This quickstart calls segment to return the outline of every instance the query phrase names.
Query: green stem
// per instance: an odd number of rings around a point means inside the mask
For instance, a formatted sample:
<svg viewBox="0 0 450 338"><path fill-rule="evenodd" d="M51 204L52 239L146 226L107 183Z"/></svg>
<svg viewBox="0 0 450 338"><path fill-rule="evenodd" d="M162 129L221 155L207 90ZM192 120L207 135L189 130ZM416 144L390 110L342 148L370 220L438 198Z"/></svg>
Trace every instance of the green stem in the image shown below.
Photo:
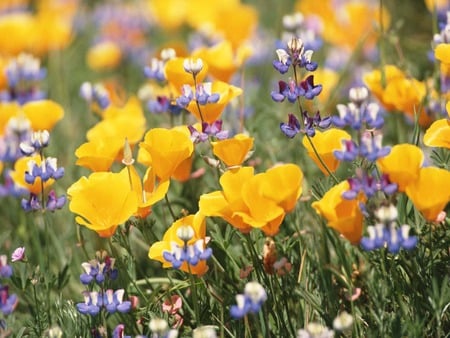
<svg viewBox="0 0 450 338"><path fill-rule="evenodd" d="M172 217L174 222L178 219L177 218L171 206L171 204L168 197L168 195L166 192L165 196L165 200L167 204L169 211Z"/></svg>
<svg viewBox="0 0 450 338"><path fill-rule="evenodd" d="M321 164L326 170L330 177L332 177L335 183L338 184L339 182L339 181L336 177L330 170L321 157L318 152L312 141L311 137L307 134L305 134L305 135L313 150L315 155Z"/></svg>
<svg viewBox="0 0 450 338"><path fill-rule="evenodd" d="M41 325L40 310L39 302L37 298L36 285L32 280L33 290L33 295L35 304L36 312L36 318L38 326L39 337L42 336L43 330Z"/></svg>
<svg viewBox="0 0 450 338"><path fill-rule="evenodd" d="M200 327L200 318L199 305L199 301L195 279L195 276L192 274L190 265L191 264L187 263L189 273L189 277L191 286L192 294L192 299L194 308L195 318L195 324Z"/></svg>

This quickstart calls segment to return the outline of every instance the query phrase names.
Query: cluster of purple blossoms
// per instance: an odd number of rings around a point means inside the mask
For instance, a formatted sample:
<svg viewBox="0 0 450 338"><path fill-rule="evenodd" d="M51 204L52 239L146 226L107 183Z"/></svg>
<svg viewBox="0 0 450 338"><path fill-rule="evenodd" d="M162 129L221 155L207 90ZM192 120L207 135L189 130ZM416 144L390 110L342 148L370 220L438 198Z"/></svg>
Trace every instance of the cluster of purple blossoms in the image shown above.
<svg viewBox="0 0 450 338"><path fill-rule="evenodd" d="M294 114L288 114L288 123L280 123L280 129L287 137L292 138L296 135L301 132L306 134L312 138L315 134L315 129L318 128L325 129L331 126L331 117L322 118L318 110L313 117L309 116L307 112L303 110L303 122L304 128L302 129L299 121Z"/></svg>
<svg viewBox="0 0 450 338"><path fill-rule="evenodd" d="M16 294L10 294L8 285L0 284L0 311L5 315L11 314L14 310L18 302L18 298ZM0 255L0 278L7 279L11 277L13 273L12 267L7 263L7 255Z"/></svg>
<svg viewBox="0 0 450 338"><path fill-rule="evenodd" d="M123 301L123 299L125 292L122 288L115 291L111 289L106 290L96 291L83 291L84 301L85 302L76 304L78 311L83 314L87 314L93 316L98 314L101 309L105 309L108 313L112 314L116 312L126 313L130 311L132 306L130 301Z"/></svg>
<svg viewBox="0 0 450 338"><path fill-rule="evenodd" d="M57 180L63 177L65 172L63 167L57 167L57 159L52 157L45 158L43 154L43 149L48 146L50 137L48 130L33 132L28 140L20 143L20 149L23 155L27 156L31 156L38 153L41 159L40 164L30 158L27 164L27 170L25 172L25 181L29 184L34 184L38 177L41 182L48 182L50 179ZM22 208L26 211L45 210L54 211L63 207L66 202L66 196L63 195L59 197L57 196L55 191L51 190L47 195L46 199L33 193L30 194L28 199L22 199L21 204ZM44 194L43 190L40 194Z"/></svg>
<svg viewBox="0 0 450 338"><path fill-rule="evenodd" d="M237 305L231 306L230 310L230 314L233 318L238 319L242 318L249 313L255 313L259 312L263 304L267 299L267 295L262 285L257 282L248 282L245 286L243 294L236 295L236 299Z"/></svg>
<svg viewBox="0 0 450 338"><path fill-rule="evenodd" d="M186 108L193 99L199 105L204 105L212 103L217 103L220 99L220 94L212 92L212 83L208 82L202 83L196 83L196 77L198 73L200 73L203 68L203 61L200 59L192 59L188 58L184 60L183 65L185 72L192 74L195 83L195 94L190 85L184 84L181 89L181 96L176 99L176 104L182 108Z"/></svg>
<svg viewBox="0 0 450 338"><path fill-rule="evenodd" d="M170 48L167 48L162 50L160 54L160 58L153 57L150 61L150 65L144 67L144 74L148 79L152 79L161 82L165 82L166 80L164 71L164 67L167 61L176 57L176 53L174 49Z"/></svg>
<svg viewBox="0 0 450 338"><path fill-rule="evenodd" d="M115 262L115 258L108 256L105 251L97 253L96 258L88 262L81 263L85 272L80 275L80 281L85 285L90 285L92 281L96 283L101 286L105 281L111 280L115 280L118 276L118 270L114 266Z"/></svg>
<svg viewBox="0 0 450 338"><path fill-rule="evenodd" d="M309 72L315 71L318 67L317 63L312 61L313 50L306 50L303 40L294 36L287 44L286 49L276 49L278 59L273 62L274 68L282 74L287 73L292 66L294 77L286 81L280 80L278 83L278 90L270 92L272 99L276 102L282 102L286 100L293 104L302 98L308 100L312 100L322 92L322 85L314 83L314 77L311 73L304 80L298 81L297 71L302 68ZM289 114L288 123L280 123L280 129L287 137L292 138L299 133L303 133L312 138L315 134L315 128L327 129L331 124L331 117L322 118L318 110L315 115L311 117L307 111L301 110L302 118L301 122L294 114Z"/></svg>
<svg viewBox="0 0 450 338"><path fill-rule="evenodd" d="M124 301L124 297L125 293L124 289L114 290L108 287L112 281L118 278L118 270L114 267L115 259L109 256L106 251L97 251L95 259L81 264L85 272L80 275L80 280L82 284L86 285L87 290L83 291L84 302L75 305L80 313L95 316L103 309L110 314L117 312L126 313L130 311L132 307L132 302L128 300ZM95 291L94 288L96 284L100 291Z"/></svg>
<svg viewBox="0 0 450 338"><path fill-rule="evenodd" d="M171 251L163 251L163 258L168 262L172 264L173 268L178 269L185 263L191 266L195 266L201 261L207 260L211 257L212 253L212 248L205 248L205 244L203 239L199 239L192 244L187 243L193 238L194 234L194 229L190 225L186 225L181 227L177 231L177 237L181 239L185 244L181 246L176 242L171 242Z"/></svg>
<svg viewBox="0 0 450 338"><path fill-rule="evenodd" d="M229 130L222 130L222 120L218 120L210 124L204 121L201 125L202 130L198 131L194 126L190 125L189 124L188 128L191 134L191 138L195 144L196 143L204 142L210 138L208 137L213 137L219 140L223 140L228 138L229 134Z"/></svg>
<svg viewBox="0 0 450 338"><path fill-rule="evenodd" d="M177 105L182 108L186 108L189 104L195 97L195 101L200 105L205 105L211 103L217 103L221 96L217 93L212 93L212 83L208 82L196 84L195 93L193 92L191 86L187 84L183 85L181 91L182 95L176 99Z"/></svg>
<svg viewBox="0 0 450 338"><path fill-rule="evenodd" d="M336 127L343 128L347 126L355 130L361 130L362 128L371 129L381 129L384 124L384 120L383 115L378 104L374 103L368 103L367 99L368 97L368 90L364 87L356 87L350 89L349 95L351 102L346 105L340 104L336 105L340 116L333 116L332 119L333 123Z"/></svg>
<svg viewBox="0 0 450 338"><path fill-rule="evenodd" d="M394 205L390 204L390 205L381 207L375 211L375 215L378 221L378 223L372 226L368 226L367 229L368 236L362 238L360 244L364 250L369 251L381 248L386 247L389 252L394 253L398 253L400 249L410 250L414 248L418 241L417 236L409 236L410 229L410 225L404 224L398 227L396 223L398 214L397 209Z"/></svg>
<svg viewBox="0 0 450 338"><path fill-rule="evenodd" d="M387 156L390 152L390 147L386 147L382 145L383 135L380 129L384 124L384 119L378 104L368 102L369 91L364 87L350 88L349 95L351 102L346 105L339 104L337 108L339 112L339 116L332 117L332 121L335 126L343 128L348 127L356 131L359 138L358 142L351 140L342 140L342 146L341 150L335 150L333 153L338 160L352 162L358 159L363 159L369 163L373 163L378 159ZM369 173L365 168L358 168L354 177L348 179L350 190L344 192L343 197L347 199L355 199L361 191L368 197L374 196L377 191L381 191L388 195L394 194L397 190L397 185L390 182L386 174L379 177L374 173Z"/></svg>
<svg viewBox="0 0 450 338"><path fill-rule="evenodd" d="M23 53L19 55L8 64L6 68L6 75L8 88L5 90L0 92L0 101L6 102L15 101L21 105L31 101L39 100L45 98L45 93L39 89L40 83L46 76L46 70L41 68L40 60L29 54Z"/></svg>
<svg viewBox="0 0 450 338"><path fill-rule="evenodd" d="M98 83L93 84L89 82L84 82L80 87L80 97L85 100L88 104L98 106L102 110L106 109L110 105L111 101L110 96L106 88L102 84Z"/></svg>

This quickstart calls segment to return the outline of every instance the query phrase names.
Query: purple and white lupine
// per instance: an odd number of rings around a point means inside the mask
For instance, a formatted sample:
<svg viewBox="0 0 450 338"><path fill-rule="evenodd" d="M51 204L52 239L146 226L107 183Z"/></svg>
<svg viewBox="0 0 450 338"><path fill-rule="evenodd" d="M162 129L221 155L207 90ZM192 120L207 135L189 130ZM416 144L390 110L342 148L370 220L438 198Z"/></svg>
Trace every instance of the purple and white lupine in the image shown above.
<svg viewBox="0 0 450 338"><path fill-rule="evenodd" d="M28 140L31 136L31 122L24 116L18 116L16 117L11 117L6 125L4 135L0 139L0 161L5 162L10 162L12 163L24 156L20 148L21 143Z"/></svg>
<svg viewBox="0 0 450 338"><path fill-rule="evenodd" d="M39 153L44 148L48 146L50 138L50 133L46 130L32 132L30 138L26 140L21 142L19 146L22 153L26 156L30 156L35 153Z"/></svg>
<svg viewBox="0 0 450 338"><path fill-rule="evenodd" d="M29 54L23 53L12 60L6 67L7 89L0 92L0 101L8 101L6 102L16 101L21 105L31 101L40 100L45 98L45 94L39 87L41 81L46 77L46 70L40 67L40 60Z"/></svg>
<svg viewBox="0 0 450 338"><path fill-rule="evenodd" d="M88 285L94 282L102 286L104 282L117 279L118 275L118 269L114 267L115 259L106 255L101 257L99 252L97 259L91 260L90 262L86 262L82 263L82 267L85 272L80 275L80 280L84 285Z"/></svg>
<svg viewBox="0 0 450 338"><path fill-rule="evenodd" d="M229 134L229 130L222 130L222 124L223 124L222 120L217 120L210 124L204 121L201 125L202 129L203 130L199 131L191 125L187 126L191 134L191 138L194 143L198 143L206 141L211 137L219 140L223 140L228 138Z"/></svg>
<svg viewBox="0 0 450 338"><path fill-rule="evenodd" d="M291 66L295 67L304 68L308 71L315 71L319 65L317 63L312 61L313 50L306 50L303 42L300 38L294 37L286 44L285 48L281 48L276 50L276 52L278 59L273 61L273 67L282 74L286 74Z"/></svg>
<svg viewBox="0 0 450 338"><path fill-rule="evenodd" d="M318 110L313 117L309 116L308 111L303 111L303 129L301 126L299 121L294 114L288 114L288 123L280 123L280 129L287 137L292 138L297 134L302 133L309 135L307 136L314 137L316 128L327 129L331 124L331 118L329 117L322 118Z"/></svg>
<svg viewBox="0 0 450 338"><path fill-rule="evenodd" d="M398 253L400 249L411 250L417 245L418 239L416 236L410 236L410 226L406 224L397 227L397 221L398 213L397 208L391 204L387 206L383 206L376 210L374 214L379 222L374 225L368 226L367 229L368 236L362 237L360 244L364 250L369 251L385 247L390 253Z"/></svg>
<svg viewBox="0 0 450 338"><path fill-rule="evenodd" d="M237 304L230 307L230 314L233 318L238 319L242 318L249 313L254 314L259 312L263 304L267 299L267 295L262 285L257 282L248 282L245 286L243 294L236 295L236 300Z"/></svg>
<svg viewBox="0 0 450 338"><path fill-rule="evenodd" d="M95 291L88 291L86 290L82 292L84 298L84 302L78 303L76 305L78 311L83 314L87 314L92 316L96 315L103 309L109 313L112 314L116 312L126 313L131 310L131 302L122 300L125 293L123 289L119 289L115 291L111 289L107 289L99 292Z"/></svg>
<svg viewBox="0 0 450 338"><path fill-rule="evenodd" d="M369 93L366 87L355 87L350 89L349 96L351 102L346 105L342 104L337 105L339 116L333 116L332 119L333 123L336 127L343 128L348 126L354 130L369 129L381 129L384 124L384 116L378 104L372 102L370 103L367 101Z"/></svg>
<svg viewBox="0 0 450 338"><path fill-rule="evenodd" d="M111 101L110 96L106 88L102 84L98 83L93 84L89 82L84 82L80 87L80 97L84 99L88 103L97 105L101 109L106 109L110 105Z"/></svg>
<svg viewBox="0 0 450 338"><path fill-rule="evenodd" d="M181 227L177 231L177 236L184 242L184 246L180 246L177 242L171 242L171 251L163 251L163 256L166 261L172 264L175 269L180 269L184 262L191 266L195 266L201 261L206 261L211 257L212 253L212 248L205 248L205 243L203 239L199 239L192 244L187 243L193 238L194 234L194 230L190 225L186 225Z"/></svg>

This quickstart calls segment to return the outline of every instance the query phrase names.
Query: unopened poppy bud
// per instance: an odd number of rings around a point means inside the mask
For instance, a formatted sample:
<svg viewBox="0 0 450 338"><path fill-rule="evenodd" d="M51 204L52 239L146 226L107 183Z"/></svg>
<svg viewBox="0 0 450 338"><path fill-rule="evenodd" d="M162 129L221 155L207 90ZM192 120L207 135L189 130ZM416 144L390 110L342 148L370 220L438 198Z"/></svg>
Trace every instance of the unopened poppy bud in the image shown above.
<svg viewBox="0 0 450 338"><path fill-rule="evenodd" d="M132 154L132 151L129 143L127 139L125 139L125 140L122 163L127 166L131 165L135 162L134 161Z"/></svg>

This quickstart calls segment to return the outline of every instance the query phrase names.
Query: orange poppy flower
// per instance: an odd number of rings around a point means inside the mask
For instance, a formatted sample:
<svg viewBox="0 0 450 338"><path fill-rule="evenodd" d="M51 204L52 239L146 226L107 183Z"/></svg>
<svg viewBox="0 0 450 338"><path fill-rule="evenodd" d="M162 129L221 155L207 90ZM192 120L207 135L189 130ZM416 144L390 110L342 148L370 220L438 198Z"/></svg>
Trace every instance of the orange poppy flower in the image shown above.
<svg viewBox="0 0 450 338"><path fill-rule="evenodd" d="M311 140L322 160L331 172L335 172L341 162L333 155L334 150L340 150L342 147L342 140L350 140L351 136L345 131L340 129L332 128L322 132L316 129L316 134ZM328 172L319 160L306 136L304 136L302 142L306 149L308 154L324 174L328 176Z"/></svg>
<svg viewBox="0 0 450 338"><path fill-rule="evenodd" d="M82 177L76 182L70 186L67 192L70 201L69 210L77 215L75 219L77 223L97 232L102 237L109 237L113 235L117 227L126 221L137 211L138 205L138 197L135 191L131 187L130 180L127 168L123 168L121 172L117 173L107 172L97 172L93 173L87 177Z"/></svg>
<svg viewBox="0 0 450 338"><path fill-rule="evenodd" d="M312 207L316 210L316 212L327 220L329 226L337 231L354 244L359 243L362 236L362 232L363 216L360 210L359 205L360 201L357 199L347 200L342 197L342 194L346 191L350 189L348 181L343 181L326 192L324 196L319 200L312 203Z"/></svg>
<svg viewBox="0 0 450 338"><path fill-rule="evenodd" d="M213 149L213 153L229 167L239 166L243 163L253 146L254 139L244 134L236 134L233 138L227 139L211 142Z"/></svg>

